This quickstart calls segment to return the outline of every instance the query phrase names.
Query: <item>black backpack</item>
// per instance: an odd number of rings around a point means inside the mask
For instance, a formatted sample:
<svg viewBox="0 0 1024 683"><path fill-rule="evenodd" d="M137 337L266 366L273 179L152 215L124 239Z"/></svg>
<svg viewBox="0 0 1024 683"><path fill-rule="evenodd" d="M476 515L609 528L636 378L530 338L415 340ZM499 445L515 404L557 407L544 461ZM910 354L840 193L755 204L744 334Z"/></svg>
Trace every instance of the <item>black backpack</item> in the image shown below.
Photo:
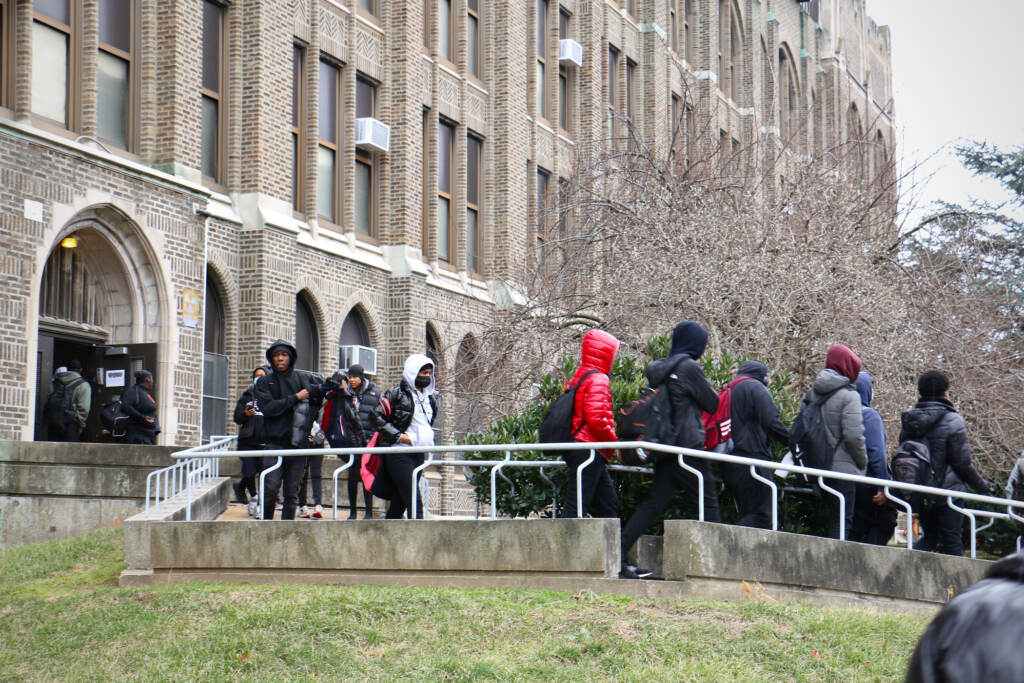
<svg viewBox="0 0 1024 683"><path fill-rule="evenodd" d="M52 391L46 400L43 409L43 416L45 424L54 426L65 427L77 424L77 414L72 405L73 395L76 388L87 380L80 377L66 385L58 380L54 381Z"/></svg>
<svg viewBox="0 0 1024 683"><path fill-rule="evenodd" d="M124 437L126 433L126 429L129 417L122 409L122 401L119 399L110 403L104 404L101 408L99 415L105 432L115 439L119 439Z"/></svg>
<svg viewBox="0 0 1024 683"><path fill-rule="evenodd" d="M539 431L539 443L565 443L572 442L583 426L583 422L575 432L572 427L576 392L589 375L598 372L597 370L589 370L580 378L579 382L571 386L551 403L542 419ZM551 450L544 450L544 454L550 457L561 457L565 451Z"/></svg>
<svg viewBox="0 0 1024 683"><path fill-rule="evenodd" d="M663 383L657 387L645 387L641 389L639 397L623 406L619 411L618 434L620 439L626 441L646 441L654 443L669 444L673 441L672 420L672 404L667 387ZM656 460L659 453L647 452L640 449L623 449L621 458L626 464L635 465L649 464Z"/></svg>
<svg viewBox="0 0 1024 683"><path fill-rule="evenodd" d="M901 442L894 453L890 462L893 480L899 482L941 488L945 472L940 473L935 470L930 453L930 449L927 442L907 439ZM938 502L945 502L933 495L904 491L900 491L896 493L919 511L926 511Z"/></svg>
<svg viewBox="0 0 1024 683"><path fill-rule="evenodd" d="M802 402L801 408L790 429L790 448L795 462L801 466L830 471L836 449L829 444L827 430L824 420L824 404L833 394L846 387L841 387L811 401L806 397Z"/></svg>

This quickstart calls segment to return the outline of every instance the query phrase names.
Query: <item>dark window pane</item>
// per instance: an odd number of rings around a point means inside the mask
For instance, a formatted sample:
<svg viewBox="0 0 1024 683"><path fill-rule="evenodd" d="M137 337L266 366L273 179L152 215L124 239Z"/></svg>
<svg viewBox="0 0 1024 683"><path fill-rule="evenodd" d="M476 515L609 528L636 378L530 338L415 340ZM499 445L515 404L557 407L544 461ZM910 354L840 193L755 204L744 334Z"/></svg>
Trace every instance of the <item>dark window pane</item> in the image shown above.
<svg viewBox="0 0 1024 683"><path fill-rule="evenodd" d="M69 0L34 0L33 6L33 10L38 13L63 23L70 26L70 13Z"/></svg>
<svg viewBox="0 0 1024 683"><path fill-rule="evenodd" d="M451 190L452 153L453 133L453 127L443 122L439 124L438 175L438 191L450 194Z"/></svg>
<svg viewBox="0 0 1024 683"><path fill-rule="evenodd" d="M617 64L618 52L613 48L609 48L608 73L608 91L609 105L614 109L616 100L617 68Z"/></svg>
<svg viewBox="0 0 1024 683"><path fill-rule="evenodd" d="M480 76L479 58L479 36L478 19L470 14L467 18L467 72L471 75L478 77Z"/></svg>
<svg viewBox="0 0 1024 683"><path fill-rule="evenodd" d="M467 209L467 216L466 235L467 265L471 271L479 272L478 244L479 244L478 212L473 209Z"/></svg>
<svg viewBox="0 0 1024 683"><path fill-rule="evenodd" d="M372 205L373 197L372 174L372 166L357 160L355 170L355 220L356 230L358 234L369 236L372 230Z"/></svg>
<svg viewBox="0 0 1024 683"><path fill-rule="evenodd" d="M314 315L309 305L301 295L296 296L296 325L295 344L298 357L295 363L296 368L311 370L317 370L319 366L319 338Z"/></svg>
<svg viewBox="0 0 1024 683"><path fill-rule="evenodd" d="M352 309L348 314L345 319L342 326L339 338L339 345L346 346L350 345L369 346L370 342L368 330L364 320L360 313L356 309Z"/></svg>
<svg viewBox="0 0 1024 683"><path fill-rule="evenodd" d="M35 113L65 124L67 116L68 58L68 35L40 22L33 22L32 97L31 109Z"/></svg>
<svg viewBox="0 0 1024 683"><path fill-rule="evenodd" d="M325 62L321 61L319 71L319 138L332 143L337 143L337 97L338 69L334 66Z"/></svg>
<svg viewBox="0 0 1024 683"><path fill-rule="evenodd" d="M132 0L99 0L98 13L98 34L100 42L114 47L126 52L131 52L131 34Z"/></svg>
<svg viewBox="0 0 1024 683"><path fill-rule="evenodd" d="M299 113L301 106L300 98L303 89L302 87L304 76L303 70L304 58L304 49L296 44L293 48L293 92L292 125L298 127Z"/></svg>
<svg viewBox="0 0 1024 683"><path fill-rule="evenodd" d="M559 72L559 125L564 130L568 130L568 113L567 86L567 77L565 73Z"/></svg>
<svg viewBox="0 0 1024 683"><path fill-rule="evenodd" d="M369 13L374 14L374 4L373 0L358 0L358 6L362 9Z"/></svg>
<svg viewBox="0 0 1024 683"><path fill-rule="evenodd" d="M569 37L568 32L568 26L570 17L568 13L560 9L559 16L559 35L560 39L566 39Z"/></svg>
<svg viewBox="0 0 1024 683"><path fill-rule="evenodd" d="M439 43L438 52L442 57L451 61L454 57L452 47L451 4L451 0L440 0L439 5Z"/></svg>
<svg viewBox="0 0 1024 683"><path fill-rule="evenodd" d="M542 239L544 235L544 212L546 201L549 176L548 172L538 168L537 175L537 226L538 234Z"/></svg>
<svg viewBox="0 0 1024 683"><path fill-rule="evenodd" d="M479 176L481 147L481 141L477 138L470 136L467 141L467 203L474 205L479 205L479 190L480 180Z"/></svg>
<svg viewBox="0 0 1024 683"><path fill-rule="evenodd" d="M357 78L356 89L356 117L361 118L374 117L375 109L375 85L371 82L363 78Z"/></svg>
<svg viewBox="0 0 1024 683"><path fill-rule="evenodd" d="M203 63L202 86L211 91L220 93L221 42L221 30L222 8L213 2L206 0L203 6Z"/></svg>
<svg viewBox="0 0 1024 683"><path fill-rule="evenodd" d="M467 0L467 6L468 10L478 14L479 11L479 0Z"/></svg>
<svg viewBox="0 0 1024 683"><path fill-rule="evenodd" d="M207 275L205 311L204 350L211 353L223 354L225 347L224 339L225 335L224 308L219 291L208 270Z"/></svg>
<svg viewBox="0 0 1024 683"><path fill-rule="evenodd" d="M438 258L446 262L450 260L450 227L451 223L450 206L450 201L442 196L438 201Z"/></svg>

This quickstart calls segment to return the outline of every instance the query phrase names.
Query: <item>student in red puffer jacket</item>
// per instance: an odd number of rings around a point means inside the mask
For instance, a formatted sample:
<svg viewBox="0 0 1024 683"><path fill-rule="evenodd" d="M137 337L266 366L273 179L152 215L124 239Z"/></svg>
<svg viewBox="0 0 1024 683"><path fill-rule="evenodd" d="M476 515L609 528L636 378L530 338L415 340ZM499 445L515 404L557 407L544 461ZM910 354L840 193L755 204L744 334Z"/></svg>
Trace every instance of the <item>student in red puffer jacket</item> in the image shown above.
<svg viewBox="0 0 1024 683"><path fill-rule="evenodd" d="M584 335L582 342L581 362L574 375L565 386L566 391L579 383L576 393L572 425L575 440L582 443L617 441L610 389L609 374L620 342L611 335L599 330L591 330ZM612 450L603 450L597 453L594 461L583 469L581 480L582 498L582 513L578 515L576 482L577 470L591 456L588 448L575 451L564 451L563 458L568 465L569 483L566 503L559 517L591 516L596 517L613 518L618 516L618 502L616 492L606 467L611 458Z"/></svg>

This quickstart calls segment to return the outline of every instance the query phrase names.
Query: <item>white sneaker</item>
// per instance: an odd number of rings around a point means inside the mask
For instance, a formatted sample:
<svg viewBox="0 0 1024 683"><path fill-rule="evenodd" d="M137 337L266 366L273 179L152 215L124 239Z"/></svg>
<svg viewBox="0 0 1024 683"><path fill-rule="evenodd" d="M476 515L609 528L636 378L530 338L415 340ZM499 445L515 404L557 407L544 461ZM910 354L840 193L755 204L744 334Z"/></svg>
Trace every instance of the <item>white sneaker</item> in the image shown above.
<svg viewBox="0 0 1024 683"><path fill-rule="evenodd" d="M310 509L306 506L302 506L299 511L298 518L308 519L311 517L311 513Z"/></svg>
<svg viewBox="0 0 1024 683"><path fill-rule="evenodd" d="M312 514L312 518L319 519L323 518L323 510L322 505L316 505Z"/></svg>
<svg viewBox="0 0 1024 683"><path fill-rule="evenodd" d="M247 509L248 515L251 517L256 517L258 513L259 509L259 505L258 494L249 501Z"/></svg>

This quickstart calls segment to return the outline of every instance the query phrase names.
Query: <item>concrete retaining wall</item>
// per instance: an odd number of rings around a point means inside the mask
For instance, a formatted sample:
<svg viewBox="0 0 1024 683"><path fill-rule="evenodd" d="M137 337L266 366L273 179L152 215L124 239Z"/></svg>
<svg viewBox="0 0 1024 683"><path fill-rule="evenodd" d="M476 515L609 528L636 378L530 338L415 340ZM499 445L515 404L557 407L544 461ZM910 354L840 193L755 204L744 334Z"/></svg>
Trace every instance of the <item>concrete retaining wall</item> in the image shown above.
<svg viewBox="0 0 1024 683"><path fill-rule="evenodd" d="M73 444L46 442L0 441L0 548L75 535L101 528L119 525L124 519L138 512L144 505L146 475L152 471L172 464L171 453L179 449L170 447L111 444Z"/></svg>
<svg viewBox="0 0 1024 683"><path fill-rule="evenodd" d="M790 597L815 593L818 599L848 603L852 600L866 600L876 604L887 600L939 604L982 578L991 562L888 547L883 547L794 534L688 520L665 521L663 556L664 579L691 583L696 591L708 596L732 599L744 597L743 580L752 588L749 596Z"/></svg>

